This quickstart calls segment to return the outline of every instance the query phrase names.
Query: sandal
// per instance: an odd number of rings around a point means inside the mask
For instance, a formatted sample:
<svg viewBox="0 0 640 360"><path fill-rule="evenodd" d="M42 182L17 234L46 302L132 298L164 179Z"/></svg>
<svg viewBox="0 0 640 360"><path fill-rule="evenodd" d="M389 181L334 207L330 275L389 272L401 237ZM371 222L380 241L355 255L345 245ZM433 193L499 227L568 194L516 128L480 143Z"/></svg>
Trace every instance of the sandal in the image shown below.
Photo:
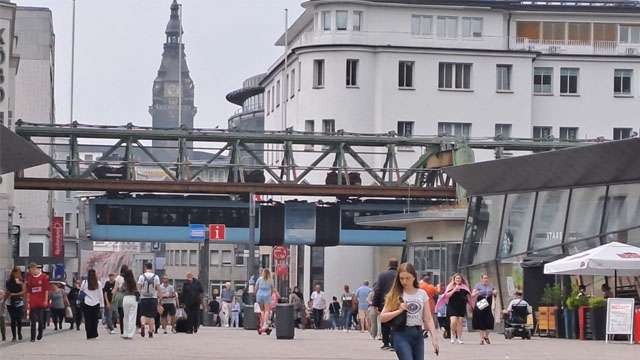
<svg viewBox="0 0 640 360"><path fill-rule="evenodd" d="M489 341L489 337L485 337L484 340L487 344L491 344L490 339Z"/></svg>

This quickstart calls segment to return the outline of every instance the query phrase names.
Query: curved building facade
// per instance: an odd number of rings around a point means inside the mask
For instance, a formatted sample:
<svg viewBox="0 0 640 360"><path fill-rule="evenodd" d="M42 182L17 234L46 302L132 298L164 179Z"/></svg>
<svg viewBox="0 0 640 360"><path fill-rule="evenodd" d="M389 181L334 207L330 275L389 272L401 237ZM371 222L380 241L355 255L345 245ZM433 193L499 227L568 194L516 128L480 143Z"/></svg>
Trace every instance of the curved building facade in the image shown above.
<svg viewBox="0 0 640 360"><path fill-rule="evenodd" d="M264 131L264 87L259 85L264 78L266 74L259 74L246 79L243 83L242 88L230 92L226 97L228 101L241 107L228 120L228 129L239 131L253 131L260 132ZM240 152L240 160L242 164L251 165L255 165L256 161L251 155L245 152ZM263 154L264 146L255 144L250 147L260 159L263 159Z"/></svg>

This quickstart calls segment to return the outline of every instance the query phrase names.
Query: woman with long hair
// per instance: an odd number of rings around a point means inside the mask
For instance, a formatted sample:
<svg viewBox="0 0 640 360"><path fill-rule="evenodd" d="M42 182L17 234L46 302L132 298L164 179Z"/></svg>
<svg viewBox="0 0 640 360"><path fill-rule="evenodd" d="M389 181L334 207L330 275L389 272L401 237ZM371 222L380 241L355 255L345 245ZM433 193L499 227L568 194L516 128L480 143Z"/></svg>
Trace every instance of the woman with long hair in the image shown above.
<svg viewBox="0 0 640 360"><path fill-rule="evenodd" d="M69 302L65 293L62 287L56 284L52 284L52 288L49 296L51 301L51 310L52 316L54 323L54 330L62 329L62 325L65 318L65 308L69 306Z"/></svg>
<svg viewBox="0 0 640 360"><path fill-rule="evenodd" d="M12 341L22 340L22 319L25 302L24 301L24 297L26 290L26 286L20 268L14 267L11 272L9 278L6 282L5 287L7 291L6 296L8 297L7 308L11 321Z"/></svg>
<svg viewBox="0 0 640 360"><path fill-rule="evenodd" d="M426 330L431 334L431 341L435 353L439 354L439 347L434 323L427 293L419 287L417 276L414 266L409 263L404 263L399 266L392 288L385 296L385 305L380 315L381 323L392 323L393 346L399 360L424 360L424 339ZM406 316L406 320L398 322L397 316Z"/></svg>
<svg viewBox="0 0 640 360"><path fill-rule="evenodd" d="M102 285L97 278L96 271L93 269L89 269L87 276L87 280L83 281L80 289L84 294L84 300L81 305L85 321L85 328L87 339L93 339L98 337L98 327L100 311L101 307L104 307L104 297L102 289Z"/></svg>
<svg viewBox="0 0 640 360"><path fill-rule="evenodd" d="M274 290L273 281L271 277L271 272L265 268L262 272L261 276L256 283L256 299L260 309L260 322L258 328L258 333L267 332L265 333L270 334L271 330L268 325L270 317L272 298L272 294Z"/></svg>
<svg viewBox="0 0 640 360"><path fill-rule="evenodd" d="M463 322L467 312L467 306L473 306L471 300L471 292L468 286L467 282L461 274L457 273L451 277L451 281L447 286L443 295L438 301L436 308L439 308L443 303L448 305L446 306L447 316L450 320L451 343L457 342L462 345Z"/></svg>
<svg viewBox="0 0 640 360"><path fill-rule="evenodd" d="M136 317L138 304L136 296L137 288L137 284L134 278L133 273L128 267L123 274L123 282L119 291L123 294L122 302L123 316L120 324L123 338L126 339L132 339L136 331Z"/></svg>

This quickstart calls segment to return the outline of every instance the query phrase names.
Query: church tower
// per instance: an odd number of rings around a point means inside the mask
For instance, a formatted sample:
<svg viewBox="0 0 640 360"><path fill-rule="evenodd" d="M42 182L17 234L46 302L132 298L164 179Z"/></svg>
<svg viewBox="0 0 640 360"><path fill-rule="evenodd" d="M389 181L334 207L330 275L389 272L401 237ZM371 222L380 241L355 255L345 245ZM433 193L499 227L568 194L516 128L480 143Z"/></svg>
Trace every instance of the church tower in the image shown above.
<svg viewBox="0 0 640 360"><path fill-rule="evenodd" d="M152 119L153 128L160 129L176 129L181 127L192 130L194 117L198 109L194 106L194 85L189 73L181 37L183 30L181 26L181 10L177 0L173 0L170 8L171 12L170 19L166 28L166 39L160 67L153 85L152 96L152 104L149 109ZM173 141L152 140L153 154L161 161L168 161L175 162L178 156L177 143ZM173 147L173 149L163 149L163 147ZM181 117L178 115L181 106ZM188 158L191 151L187 151Z"/></svg>

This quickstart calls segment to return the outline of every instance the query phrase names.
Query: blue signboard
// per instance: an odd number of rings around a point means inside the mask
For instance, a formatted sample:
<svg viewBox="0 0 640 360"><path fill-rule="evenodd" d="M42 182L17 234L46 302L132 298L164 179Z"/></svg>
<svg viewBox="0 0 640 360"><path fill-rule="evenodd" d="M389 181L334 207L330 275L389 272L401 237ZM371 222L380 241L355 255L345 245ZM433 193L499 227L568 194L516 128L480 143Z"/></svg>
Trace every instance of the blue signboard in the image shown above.
<svg viewBox="0 0 640 360"><path fill-rule="evenodd" d="M206 230L206 226L203 224L191 224L190 227L190 239L196 241L203 241L205 240Z"/></svg>

